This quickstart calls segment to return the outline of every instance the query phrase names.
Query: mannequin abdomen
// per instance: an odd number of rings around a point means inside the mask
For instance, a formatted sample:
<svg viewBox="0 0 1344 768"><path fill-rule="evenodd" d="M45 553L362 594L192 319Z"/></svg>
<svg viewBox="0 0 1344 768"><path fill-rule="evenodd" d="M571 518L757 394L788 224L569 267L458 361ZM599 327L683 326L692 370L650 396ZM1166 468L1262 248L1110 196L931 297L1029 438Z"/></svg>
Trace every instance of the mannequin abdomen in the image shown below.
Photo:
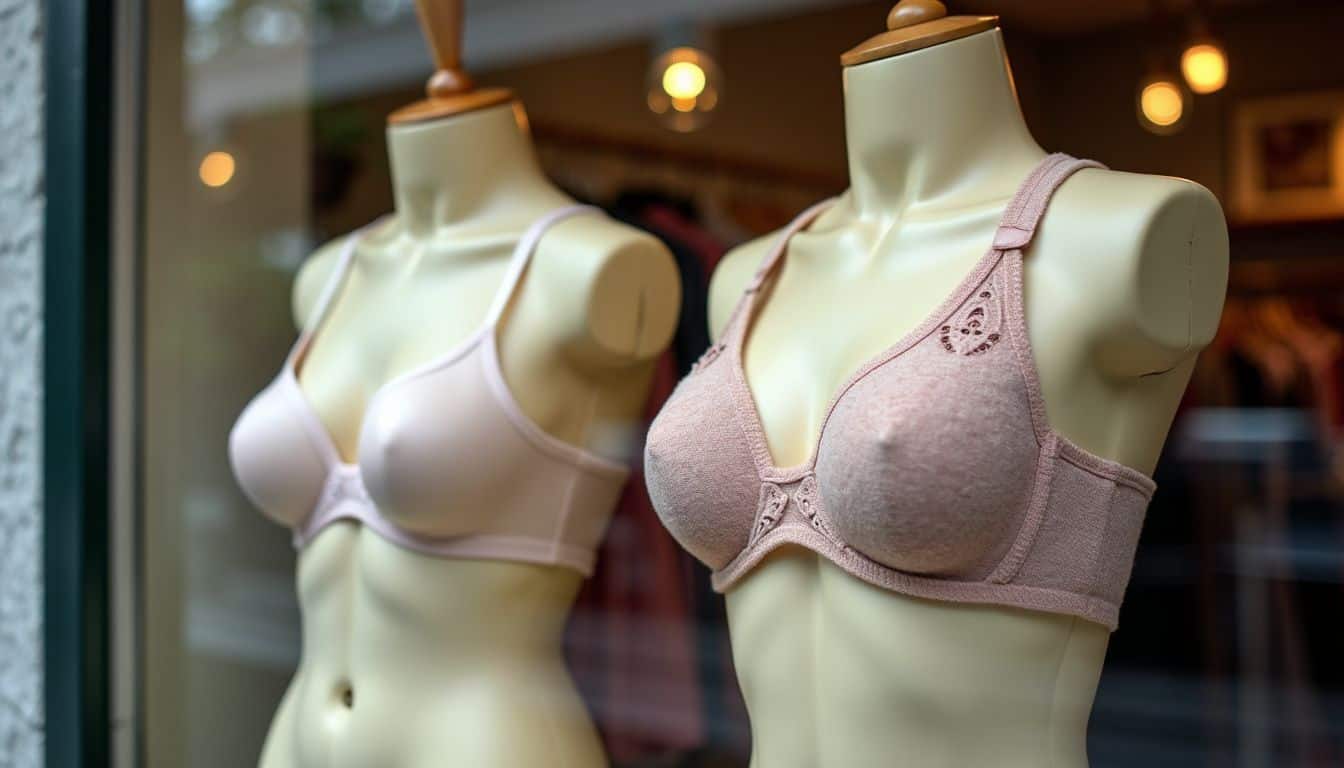
<svg viewBox="0 0 1344 768"><path fill-rule="evenodd" d="M734 658L752 724L755 768L836 768L859 765L1037 768L1044 765L1072 768L1086 767L1086 726L1108 640L1106 628L1081 619L1015 609L928 601L888 592L854 578L808 550L788 546L775 552L726 595Z"/></svg>
<svg viewBox="0 0 1344 768"><path fill-rule="evenodd" d="M373 765L401 768L435 765L468 765L486 768L539 765L592 768L606 764L599 740L561 657L561 632L582 578L576 572L545 566L495 561L428 557L408 552L351 523L338 523L323 531L300 555L298 587L303 617L303 658L269 732L260 768L324 768Z"/></svg>

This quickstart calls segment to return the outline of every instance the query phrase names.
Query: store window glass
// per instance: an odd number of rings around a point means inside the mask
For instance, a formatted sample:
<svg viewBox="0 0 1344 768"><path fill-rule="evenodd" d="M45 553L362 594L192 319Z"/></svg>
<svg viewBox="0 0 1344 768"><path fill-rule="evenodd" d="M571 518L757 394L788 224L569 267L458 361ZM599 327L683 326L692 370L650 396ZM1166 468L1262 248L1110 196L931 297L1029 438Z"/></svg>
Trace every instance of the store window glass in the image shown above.
<svg viewBox="0 0 1344 768"><path fill-rule="evenodd" d="M1187 177L1212 190L1229 216L1232 268L1227 306L1215 340L1199 359L1163 452L1118 631L1112 637L1087 734L1093 766L1326 766L1344 762L1344 667L1338 662L1344 577L1344 469L1340 372L1344 359L1344 275L1338 267L1344 220L1344 60L1334 54L1344 14L1330 4L1241 2L1194 23L1184 15L1148 18L1140 8L981 1L953 4L956 12L999 13L1025 121L1043 147L1100 160L1116 170ZM315 250L394 209L386 133L388 114L420 98L433 65L411 0L147 0L143 4L143 251L139 262L140 520L138 613L116 618L140 637L138 734L149 767L254 765L301 656L295 549L286 530L256 512L230 472L229 431L250 399L273 380L296 338L294 280ZM674 259L682 286L679 325L652 376L644 426L708 346L709 280L725 252L786 226L805 207L846 190L849 176L839 54L880 30L891 3L789 0L635 3L612 0L480 0L466 3L466 63L481 85L510 87L522 102L543 169L565 193L659 239ZM752 733L735 670L722 595L657 520L636 455L596 561L565 627L564 659L612 764L619 766L747 766Z"/></svg>

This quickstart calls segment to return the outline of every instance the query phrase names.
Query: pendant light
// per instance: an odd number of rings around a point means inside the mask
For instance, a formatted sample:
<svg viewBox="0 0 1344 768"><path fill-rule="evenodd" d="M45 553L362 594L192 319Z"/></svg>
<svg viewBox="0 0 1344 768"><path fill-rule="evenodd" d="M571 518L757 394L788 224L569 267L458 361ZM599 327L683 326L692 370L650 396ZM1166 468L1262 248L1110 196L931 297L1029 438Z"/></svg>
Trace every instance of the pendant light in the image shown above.
<svg viewBox="0 0 1344 768"><path fill-rule="evenodd" d="M1176 74L1166 67L1159 56L1152 56L1148 70L1148 75L1140 81L1136 102L1140 124L1149 132L1160 135L1169 135L1177 132L1183 128L1190 111L1190 100L1188 92Z"/></svg>
<svg viewBox="0 0 1344 768"><path fill-rule="evenodd" d="M1190 111L1191 102L1190 93L1180 75L1171 69L1162 45L1148 52L1146 73L1140 81L1136 93L1136 110L1139 123L1148 132L1159 135L1174 134L1183 128ZM1171 22L1159 0L1149 0L1149 14L1153 28L1162 29Z"/></svg>
<svg viewBox="0 0 1344 768"><path fill-rule="evenodd" d="M1207 22L1203 16L1197 13L1192 18L1189 40L1181 56L1181 69L1186 83L1195 94L1210 94L1220 90L1227 84L1229 67L1227 54L1221 42L1210 33Z"/></svg>
<svg viewBox="0 0 1344 768"><path fill-rule="evenodd" d="M687 133L697 130L707 123L713 111L719 106L723 92L723 74L705 45L696 45L703 36L684 26L673 26L664 30L656 45L657 54L650 63L646 77L646 105L664 126L678 132Z"/></svg>

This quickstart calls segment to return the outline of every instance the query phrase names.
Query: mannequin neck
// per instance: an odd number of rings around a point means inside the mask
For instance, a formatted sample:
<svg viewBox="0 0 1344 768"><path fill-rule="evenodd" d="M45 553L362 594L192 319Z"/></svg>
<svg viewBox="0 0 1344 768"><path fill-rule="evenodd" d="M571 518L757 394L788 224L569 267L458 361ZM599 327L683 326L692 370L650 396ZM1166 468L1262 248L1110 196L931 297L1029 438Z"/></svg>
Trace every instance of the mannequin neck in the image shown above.
<svg viewBox="0 0 1344 768"><path fill-rule="evenodd" d="M540 168L528 132L525 113L520 103L515 102L437 120L392 126L388 130L389 160L397 215L411 236L424 237L440 228L497 215L505 217L512 211L527 210L526 202L540 198L550 204L558 194Z"/></svg>
<svg viewBox="0 0 1344 768"><path fill-rule="evenodd" d="M848 158L852 200L861 217L890 218L911 207L961 207L1009 196L1045 154L1031 136L1021 113L999 31L995 29L913 52L846 68L844 73Z"/></svg>

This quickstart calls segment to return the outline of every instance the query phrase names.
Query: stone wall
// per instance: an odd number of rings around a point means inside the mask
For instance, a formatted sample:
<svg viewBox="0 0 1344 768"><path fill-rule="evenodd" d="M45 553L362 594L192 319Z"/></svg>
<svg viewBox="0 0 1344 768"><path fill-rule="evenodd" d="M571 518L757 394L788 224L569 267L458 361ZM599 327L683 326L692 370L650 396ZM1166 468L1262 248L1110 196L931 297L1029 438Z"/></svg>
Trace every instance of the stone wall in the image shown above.
<svg viewBox="0 0 1344 768"><path fill-rule="evenodd" d="M0 0L0 155L0 768L41 766L43 752L41 534L41 390L43 193L43 82L42 3L38 0Z"/></svg>

